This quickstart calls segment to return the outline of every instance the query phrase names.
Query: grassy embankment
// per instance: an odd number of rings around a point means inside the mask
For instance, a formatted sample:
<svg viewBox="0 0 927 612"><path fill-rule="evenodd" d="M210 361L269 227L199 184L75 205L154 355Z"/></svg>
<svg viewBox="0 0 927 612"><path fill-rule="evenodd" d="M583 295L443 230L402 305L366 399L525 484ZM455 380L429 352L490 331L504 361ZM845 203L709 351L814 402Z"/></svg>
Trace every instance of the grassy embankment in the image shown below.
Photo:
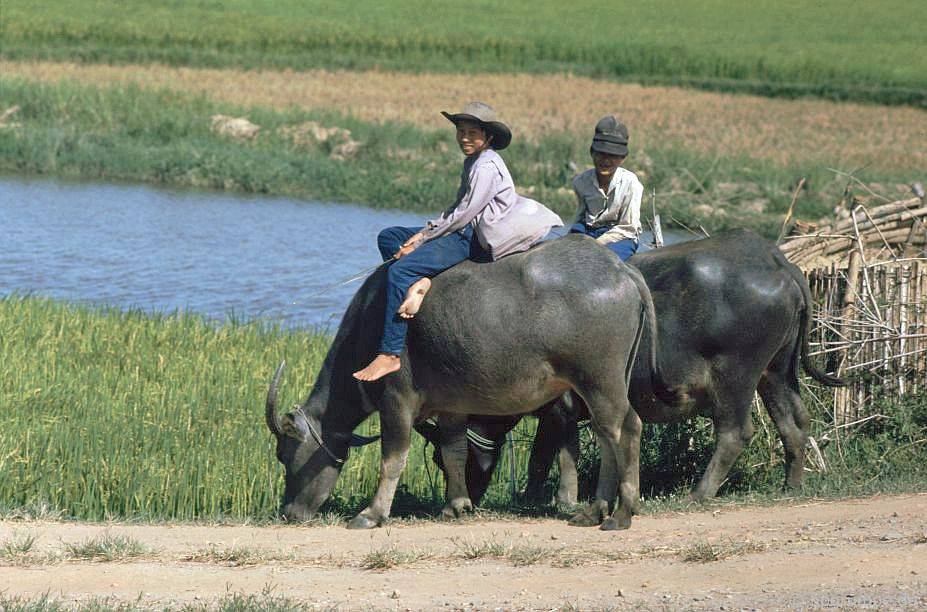
<svg viewBox="0 0 927 612"><path fill-rule="evenodd" d="M0 90L0 107L19 105L18 128L0 130L0 171L115 180L127 180L355 202L435 213L452 201L460 159L451 129L434 130L391 121L379 122L324 110L283 109L270 105L250 108L167 88L151 89L129 84L86 85L65 81L43 83L21 78L4 78ZM652 134L627 162L657 194L657 204L665 220L673 216L690 225L701 224L712 231L730 227L750 227L774 236L791 199L790 189L799 176L808 177L811 188L801 195L797 208L800 217L815 218L828 214L847 181L826 169L833 160L867 158L865 152L849 152L836 135L824 140L831 156L812 164L805 156L753 155L749 146L722 152L678 138L665 144ZM565 219L573 215L575 203L568 183L577 169L587 167L587 138L572 133L538 131L516 141L505 154L519 190L555 208ZM292 131L308 120L348 128L361 147L345 160L332 154L339 141L319 142L310 136L294 136ZM209 118L214 113L245 115L263 128L255 140L239 141L212 133ZM857 174L861 179L891 185L921 178L908 167L897 168L906 157L892 148L892 164L880 159ZM911 110L915 129L922 114Z"/></svg>
<svg viewBox="0 0 927 612"><path fill-rule="evenodd" d="M475 72L564 72L631 81L665 83L712 89L791 97L807 95L889 104L927 106L927 60L921 50L927 41L919 24L919 0L888 0L851 6L832 0L810 4L796 0L772 3L735 5L719 0L694 4L680 0L664 0L646 3L623 1L607 5L586 0L565 5L561 2L521 0L483 7L450 3L437 9L425 0L323 2L230 0L171 3L44 0L8 0L4 4L4 43L1 56L10 59L45 59L113 63L164 63L189 66L303 68L381 68L420 71Z"/></svg>
<svg viewBox="0 0 927 612"><path fill-rule="evenodd" d="M0 301L0 508L6 513L58 513L84 519L116 518L150 520L231 519L265 520L271 517L281 493L282 468L275 460L272 439L263 422L263 401L273 366L285 356L289 366L279 403L286 408L305 397L327 349L329 337L318 333L285 331L258 323L215 326L188 315L172 316L90 309L33 298L8 297ZM922 398L911 404L893 408L891 420L871 422L870 436L856 436L824 449L830 472L809 475L809 493L827 495L922 489L927 476L920 455L927 421L927 405ZM686 487L708 461L710 424L700 421L697 425L645 429L642 481L647 498ZM725 493L757 500L776 498L781 477L781 452L765 415L752 444L735 469ZM441 479L417 435L396 503L400 511L434 510L443 490ZM374 490L379 462L378 444L353 451L340 479L332 509L339 512L356 511ZM529 419L519 428L516 447L519 487L524 485L530 433L536 425ZM486 502L495 508L509 504L506 452ZM828 428L819 414L812 433L819 437ZM365 434L377 429L375 417L358 430ZM648 503L649 510L666 508L667 500Z"/></svg>

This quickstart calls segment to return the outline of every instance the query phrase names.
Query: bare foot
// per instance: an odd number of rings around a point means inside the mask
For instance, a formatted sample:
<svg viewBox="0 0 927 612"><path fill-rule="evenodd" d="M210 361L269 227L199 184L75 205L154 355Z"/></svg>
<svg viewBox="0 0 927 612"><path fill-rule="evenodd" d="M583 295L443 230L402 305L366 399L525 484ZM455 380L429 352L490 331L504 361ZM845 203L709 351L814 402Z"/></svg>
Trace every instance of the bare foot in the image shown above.
<svg viewBox="0 0 927 612"><path fill-rule="evenodd" d="M413 318L420 308L425 296L431 287L431 281L428 277L417 280L409 289L406 298L397 311L400 317L407 319Z"/></svg>
<svg viewBox="0 0 927 612"><path fill-rule="evenodd" d="M399 370L401 365L400 358L398 355L382 354L377 355L375 359L363 369L354 373L353 376L357 379L363 381L374 381L388 374Z"/></svg>

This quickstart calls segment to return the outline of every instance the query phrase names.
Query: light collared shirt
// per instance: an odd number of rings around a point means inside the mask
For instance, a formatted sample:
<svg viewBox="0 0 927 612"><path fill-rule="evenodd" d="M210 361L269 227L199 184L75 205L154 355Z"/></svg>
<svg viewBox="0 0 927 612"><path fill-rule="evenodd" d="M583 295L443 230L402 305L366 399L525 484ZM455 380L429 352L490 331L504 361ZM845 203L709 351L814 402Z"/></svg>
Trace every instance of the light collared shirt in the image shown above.
<svg viewBox="0 0 927 612"><path fill-rule="evenodd" d="M578 208L574 223L582 223L591 228L610 228L596 240L606 244L625 239L638 240L642 230L640 219L640 209L643 191L643 186L634 173L619 166L615 172L605 193L599 186L595 169L590 169L575 176L572 185L578 200Z"/></svg>
<svg viewBox="0 0 927 612"><path fill-rule="evenodd" d="M455 203L438 218L428 222L423 232L424 240L432 240L459 230L471 224L481 245L496 259L528 248L549 232L551 228L562 225L562 220L554 213L536 201L520 196L516 193L512 178L502 158L493 149L488 149L475 156L468 157L464 162L460 185Z"/></svg>

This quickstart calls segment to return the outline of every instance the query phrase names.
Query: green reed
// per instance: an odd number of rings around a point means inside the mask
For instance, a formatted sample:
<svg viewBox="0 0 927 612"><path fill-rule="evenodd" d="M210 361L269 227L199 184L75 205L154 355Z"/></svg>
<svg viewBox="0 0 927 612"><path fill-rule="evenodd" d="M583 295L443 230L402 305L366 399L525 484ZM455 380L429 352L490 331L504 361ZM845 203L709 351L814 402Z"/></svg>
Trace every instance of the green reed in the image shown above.
<svg viewBox="0 0 927 612"><path fill-rule="evenodd" d="M437 214L453 201L461 158L450 130L434 132L398 123L375 124L330 112L274 111L263 108L245 109L167 90L151 90L133 86L94 87L67 82L47 86L18 79L0 79L0 107L19 105L22 110L15 116L21 127L0 130L0 171L108 180L128 180L170 185L229 190L358 203ZM796 207L797 216L808 219L828 215L847 182L826 168L840 165L837 159L820 159L797 168L742 156L722 157L689 151L671 144L654 143L637 149L625 165L640 175L648 190L656 190L658 208L665 222L675 217L687 225L714 231L732 227L750 227L770 236L777 235L798 177L809 179ZM575 199L568 185L576 170L589 166L587 139L555 133L537 142L517 141L504 153L519 190L547 204L569 221L575 211ZM333 156L330 143L294 142L283 131L308 120L350 129L352 138L362 143L355 155L344 160ZM216 113L248 117L262 128L255 140L239 141L212 133L209 117ZM874 160L873 166L858 171L859 179L891 185L924 178L909 169L884 169ZM649 197L643 212L649 216Z"/></svg>
<svg viewBox="0 0 927 612"><path fill-rule="evenodd" d="M185 313L155 314L66 304L40 298L9 296L0 299L0 494L0 509L9 512L41 507L44 514L89 519L183 520L204 519L271 520L279 503L284 472L274 457L274 442L264 423L263 404L269 379L276 364L285 357L289 366L278 399L282 409L303 400L330 344L330 335L323 331L292 331L264 322L213 322ZM927 418L927 404L921 396L884 409L892 418L867 425L867 429L825 450L829 472L809 475L808 493L827 496L924 489L923 441ZM646 426L642 450L642 491L649 498L685 489L704 468L713 447L710 422L701 420L676 426ZM782 477L781 452L770 426L762 427L734 470L724 495L777 496ZM395 514L433 514L443 501L443 481L422 438L414 433L412 447L394 507ZM357 512L374 492L379 472L379 444L352 451L328 508L341 513ZM514 432L515 488L522 492L527 478L527 462L536 421L525 418ZM505 448L484 503L493 508L511 507L510 450ZM588 494L597 462L586 431L581 463L582 494ZM379 430L376 414L357 429L368 435ZM812 433L820 439L828 427L817 420Z"/></svg>
<svg viewBox="0 0 927 612"><path fill-rule="evenodd" d="M288 367L278 404L284 409L305 399L328 348L331 336L323 331L293 331L263 322L217 324L187 313L156 314L64 304L45 299L10 296L0 299L0 478L0 507L17 508L43 504L74 517L99 520L110 517L155 519L270 518L280 502L283 472L274 455L274 442L264 422L263 404L272 370L285 357ZM334 493L336 511L350 510L369 497L375 488L379 467L379 444L353 451ZM421 437L416 435L402 482L403 495L412 495L425 510L443 498L443 482ZM372 434L379 429L375 416L359 427L358 433ZM507 495L507 484L495 483L492 495ZM527 445L522 445L520 466L527 462Z"/></svg>
<svg viewBox="0 0 927 612"><path fill-rule="evenodd" d="M887 0L849 5L833 0L812 3L790 0L771 3L733 3L722 0L635 2L623 0L605 5L587 0L570 2L515 0L482 8L450 2L438 8L424 0L337 2L266 1L233 0L156 3L133 0L118 2L94 0L7 0L4 4L4 57L109 62L160 62L178 65L297 68L386 68L406 70L533 72L557 71L779 96L817 96L892 104L927 105L927 65L921 50L926 40L919 25L920 0Z"/></svg>

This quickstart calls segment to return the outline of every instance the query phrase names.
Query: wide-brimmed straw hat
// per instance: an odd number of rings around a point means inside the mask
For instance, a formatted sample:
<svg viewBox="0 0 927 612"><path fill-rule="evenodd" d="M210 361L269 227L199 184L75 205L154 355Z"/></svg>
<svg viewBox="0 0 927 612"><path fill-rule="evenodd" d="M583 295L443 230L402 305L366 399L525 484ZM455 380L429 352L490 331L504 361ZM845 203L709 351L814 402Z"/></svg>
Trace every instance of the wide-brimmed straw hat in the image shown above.
<svg viewBox="0 0 927 612"><path fill-rule="evenodd" d="M619 121L613 116L609 115L600 119L596 125L593 139L591 147L592 151L618 156L627 156L629 138L627 126Z"/></svg>
<svg viewBox="0 0 927 612"><path fill-rule="evenodd" d="M472 102L465 105L459 113L452 114L442 110L442 115L456 125L460 121L471 121L477 123L493 137L490 146L496 150L503 150L510 144L512 136L511 131L504 123L499 120L493 108L482 102Z"/></svg>

